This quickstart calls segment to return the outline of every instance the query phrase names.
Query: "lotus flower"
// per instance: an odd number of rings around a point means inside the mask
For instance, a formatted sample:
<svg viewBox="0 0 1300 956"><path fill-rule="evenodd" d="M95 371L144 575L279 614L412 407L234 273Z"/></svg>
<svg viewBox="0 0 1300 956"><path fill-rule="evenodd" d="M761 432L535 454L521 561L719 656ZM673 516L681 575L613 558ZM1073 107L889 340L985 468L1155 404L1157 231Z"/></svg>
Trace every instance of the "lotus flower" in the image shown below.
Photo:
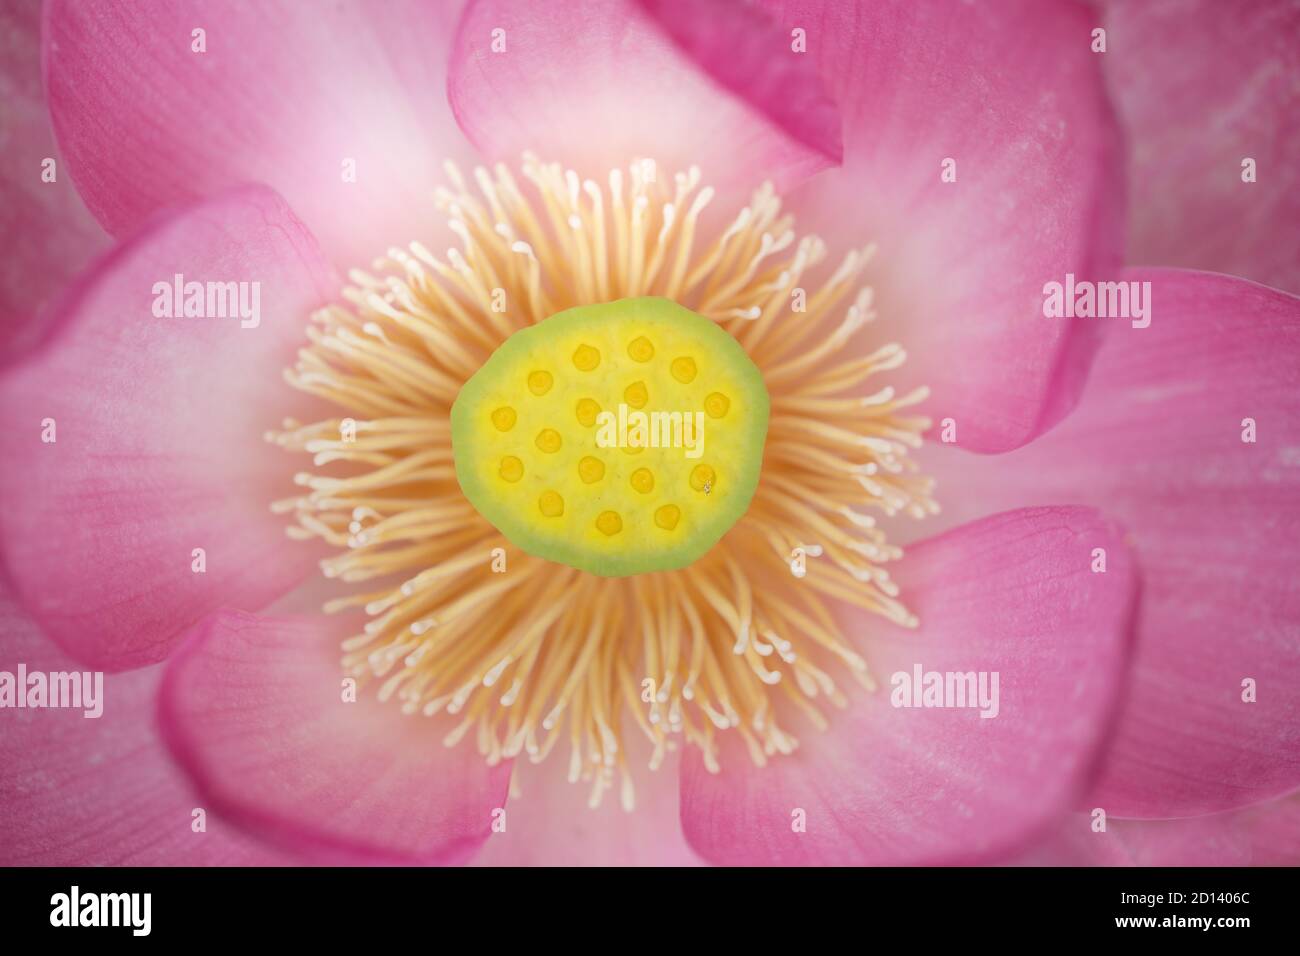
<svg viewBox="0 0 1300 956"><path fill-rule="evenodd" d="M56 709L3 710L0 840L5 863L253 864L294 862L548 864L1260 863L1300 860L1300 527L1300 246L1295 121L1299 19L1293 4L997 2L445 2L204 4L194 1L4 3L3 455L3 672L108 670L102 718ZM713 430L700 466L652 448L566 459L591 446L572 387L606 408L631 361L647 363L628 400L677 381ZM530 342L538 376L474 405L464 384L490 368ZM999 678L996 704L981 711L926 697L931 674ZM549 316L584 306L600 339L572 351ZM491 471L451 423L462 397L480 449L515 449ZM577 469L537 499L526 481L557 459ZM1082 288L1135 294L1119 317L1073 294ZM524 434L528 415L553 415L555 436ZM644 318L681 307L680 326Z"/></svg>

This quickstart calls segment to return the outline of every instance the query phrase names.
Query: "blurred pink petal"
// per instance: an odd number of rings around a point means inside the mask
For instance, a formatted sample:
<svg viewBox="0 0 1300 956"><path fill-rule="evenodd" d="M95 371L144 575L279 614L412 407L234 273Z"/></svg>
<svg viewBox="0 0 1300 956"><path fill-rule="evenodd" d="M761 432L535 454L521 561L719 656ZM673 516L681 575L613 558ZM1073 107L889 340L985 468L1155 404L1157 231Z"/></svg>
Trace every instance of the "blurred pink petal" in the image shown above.
<svg viewBox="0 0 1300 956"><path fill-rule="evenodd" d="M0 364L6 364L33 345L44 328L42 308L85 263L109 245L107 236L86 210L56 147L42 88L40 60L40 5L29 0L0 0L0 152L6 159L0 167L0 234L7 238L0 262ZM46 160L53 161L54 182L43 181Z"/></svg>
<svg viewBox="0 0 1300 956"><path fill-rule="evenodd" d="M1023 865L1079 866L1083 865L1134 866L1300 866L1300 797L1292 795L1243 809L1176 820L1107 820L1105 832L1094 832L1092 814L1073 814L1054 835L1035 850L1014 861Z"/></svg>
<svg viewBox="0 0 1300 956"><path fill-rule="evenodd" d="M1129 528L1144 580L1134 685L1099 793L1090 799L1114 816L1166 817L1210 813L1264 800L1300 786L1300 602L1295 580L1300 561L1300 299L1237 278L1174 270L1134 270L1125 278L1152 282L1150 328L1124 326L1113 331L1096 363L1081 406L1060 428L1014 454L978 461L934 448L927 466L938 473L948 521L1015 504L1076 501L1099 507ZM1257 682L1257 702L1243 703L1243 680ZM1255 422L1256 442L1243 443L1247 417Z"/></svg>
<svg viewBox="0 0 1300 956"><path fill-rule="evenodd" d="M79 709L6 709L0 749L0 866L201 865L272 865L293 861L247 837L208 814L204 832L194 832L193 810L202 807L156 737L152 718L160 667L126 674L104 676L102 716L87 719ZM43 637L6 594L0 591L0 669L14 674L21 662L30 672L76 672L80 668Z"/></svg>
<svg viewBox="0 0 1300 956"><path fill-rule="evenodd" d="M679 818L678 758L671 754L657 770L648 770L651 749L639 732L626 735L628 765L635 785L635 809L629 813L620 806L618 788L606 793L598 808L586 806L590 784L568 782L566 761L553 758L537 766L520 760L516 770L522 794L507 803L507 829L492 835L473 863L484 866L697 866L702 862L685 841Z"/></svg>
<svg viewBox="0 0 1300 956"><path fill-rule="evenodd" d="M160 696L159 715L165 739L208 805L248 830L287 848L333 862L427 864L463 863L489 835L494 810L505 806L510 763L489 768L470 740L450 749L441 742L449 727L421 715L405 715L396 702L380 702L370 686L358 687L354 702L345 702L339 659L340 625L323 616L268 618L237 612L216 612L200 625L169 663Z"/></svg>
<svg viewBox="0 0 1300 956"><path fill-rule="evenodd" d="M1108 51L1101 58L1111 92L1130 139L1129 178L1133 201L1129 231L1130 263L1186 267L1233 274L1300 294L1300 122L1300 84L1300 7L1289 0L1260 0L1245 4L1227 4L1217 0L1122 0L1107 6ZM1255 182L1243 182L1243 160L1253 159Z"/></svg>
<svg viewBox="0 0 1300 956"><path fill-rule="evenodd" d="M378 6L370 2L215 4L194 0L140 0L126 5L53 0L46 5L46 73L55 128L80 192L105 229L119 238L159 207L255 179L277 188L316 234L336 267L365 266L392 245L429 237L429 221L438 218L428 194L440 160L466 152L445 100L446 53L460 4L454 1L389 0ZM206 52L193 52L195 29L204 29ZM355 161L355 181L345 181L348 160Z"/></svg>
<svg viewBox="0 0 1300 956"><path fill-rule="evenodd" d="M980 452L1002 451L1025 443L1062 417L1076 401L1102 326L1044 318L1042 289L1045 282L1112 274L1122 262L1123 170L1113 118L1102 87L1099 58L1088 50L1093 16L1080 6L1024 0L975 5L936 0L893 0L869 6L820 0L766 0L785 32L806 30L808 58L819 66L845 114L843 167L820 175L788 197L800 223L826 238L837 253L875 241L879 251L866 277L875 285L878 337L898 340L909 352L908 374L934 391L926 410L937 422L950 416L958 423L961 447ZM941 181L945 161L954 160L955 182Z"/></svg>
<svg viewBox="0 0 1300 956"><path fill-rule="evenodd" d="M0 518L0 541L17 596L50 637L76 659L109 671L160 661L183 632L218 605L260 608L294 586L314 565L315 549L288 539L268 502L292 494L292 466L283 451L263 441L263 432L304 407L301 394L290 389L281 377L303 339L309 311L330 297L331 279L312 237L277 195L261 187L247 187L163 217L94 266L56 306L56 327L47 345L0 380L5 465L0 480L6 503ZM172 284L177 273L187 280L260 282L260 325L244 329L240 318L155 318L153 284ZM205 548L206 573L192 571L195 548ZM42 441L52 418L56 442Z"/></svg>
<svg viewBox="0 0 1300 956"><path fill-rule="evenodd" d="M525 149L603 180L609 169L646 157L658 160L661 176L700 165L706 183L722 189L750 188L769 178L782 188L840 160L839 116L812 68L790 57L771 74L772 56L789 54L789 45L757 11L707 0L672 22L670 30L634 0L577 0L560 4L539 4L522 0L471 0L459 28L448 76L448 94L465 135L491 160L515 161ZM676 5L650 4L669 17L684 10Z"/></svg>
<svg viewBox="0 0 1300 956"><path fill-rule="evenodd" d="M682 821L689 842L711 862L734 864L870 865L972 863L1021 846L1073 804L1091 783L1119 700L1129 657L1129 629L1136 596L1135 580L1119 532L1089 508L1045 508L1009 512L968 525L912 547L896 575L922 625L910 632L859 611L843 622L869 664L879 689L857 695L846 712L834 712L828 733L801 733L801 746L792 757L770 759L766 768L754 768L741 747L731 746L720 775L709 775L693 750L684 760ZM999 712L986 720L974 709L916 709L891 706L891 674L912 671L917 664L925 671L998 672ZM1090 571L1093 548L1106 547L1112 559L1105 575ZM793 832L794 810L806 811L807 831Z"/></svg>

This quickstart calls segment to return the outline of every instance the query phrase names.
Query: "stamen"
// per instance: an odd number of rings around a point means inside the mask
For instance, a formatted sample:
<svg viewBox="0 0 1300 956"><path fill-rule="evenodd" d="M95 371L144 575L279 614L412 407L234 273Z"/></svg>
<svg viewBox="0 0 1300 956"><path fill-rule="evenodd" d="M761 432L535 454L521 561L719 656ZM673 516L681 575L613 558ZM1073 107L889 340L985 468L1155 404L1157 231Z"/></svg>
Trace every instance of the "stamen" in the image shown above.
<svg viewBox="0 0 1300 956"><path fill-rule="evenodd" d="M929 394L878 380L906 362L900 344L856 348L874 316L871 289L861 281L874 247L851 250L819 285L812 277L827 255L819 238L798 236L769 185L720 227L705 222L716 197L695 167L670 177L649 161L611 172L603 184L526 154L518 181L504 164L463 174L450 162L434 200L459 245L438 259L422 243L391 249L366 270L352 270L341 302L315 312L288 382L337 406L337 417L307 424L288 420L266 440L312 459L272 512L293 516L292 537L321 539L336 550L321 566L327 578L369 586L326 603L328 614L362 609L368 624L341 644L343 671L407 714L451 721L440 737L447 746L475 746L489 764L519 757L541 762L558 746L568 749L570 780L587 784L593 805L614 789L626 810L634 805L625 734L640 733L652 744L652 769L682 742L700 749L707 770L719 771L719 736L736 732L757 764L791 753L799 744L785 724L799 718L822 730L829 724L828 709L847 704L845 675L868 692L876 687L859 647L870 635L845 635L831 611L832 601L854 605L902 627L916 626L885 566L902 555L888 540L878 516L936 514L932 485L909 455L930 422L908 412ZM761 373L770 397L770 418L757 488L747 511L713 548L683 567L608 579L522 553L469 503L457 482L449 413L463 386L507 338L567 308L639 296L664 296L711 320L737 340ZM723 493L710 472L700 471L696 491ZM707 394L705 412L726 414L726 395ZM671 530L685 512L649 513Z"/></svg>

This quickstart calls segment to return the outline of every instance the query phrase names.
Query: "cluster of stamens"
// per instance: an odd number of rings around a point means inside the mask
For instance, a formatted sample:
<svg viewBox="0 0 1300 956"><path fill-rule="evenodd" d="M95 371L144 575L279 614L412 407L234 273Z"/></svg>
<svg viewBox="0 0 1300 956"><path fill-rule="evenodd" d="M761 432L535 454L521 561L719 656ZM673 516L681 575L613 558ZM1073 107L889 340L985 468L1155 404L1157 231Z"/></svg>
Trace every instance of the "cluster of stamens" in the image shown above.
<svg viewBox="0 0 1300 956"><path fill-rule="evenodd" d="M708 769L718 770L718 735L736 732L757 764L797 746L788 724L797 712L819 729L827 725L824 703L843 707L842 673L873 689L866 662L836 621L835 604L856 605L901 626L915 626L885 566L901 555L877 524L877 516L933 514L930 484L907 455L929 423L904 413L927 393L863 384L902 365L906 355L897 343L859 352L850 343L873 316L870 287L858 283L872 248L853 250L813 291L803 292L826 249L816 237L797 238L771 187L763 186L733 220L712 229L705 220L713 195L695 168L663 182L653 161L612 171L605 186L528 155L521 185L504 165L473 170L475 192L453 165L435 199L461 244L439 258L418 242L391 250L368 272L352 270L343 302L316 312L289 383L338 405L338 416L309 424L287 421L267 439L313 458L315 470L295 475L298 493L272 506L296 519L291 535L324 540L339 551L322 563L325 576L364 588L328 603L329 613L362 607L369 620L343 644L343 670L410 715L451 718L442 740L450 747L469 735L490 764L524 755L536 762L567 742L571 780L590 782L592 804L617 783L627 809L633 801L625 735L642 732L651 743L653 768L682 740L699 748ZM601 577L520 552L470 504L457 483L449 412L462 386L510 335L568 307L647 295L667 297L719 324L739 342L761 372L772 404L759 485L747 512L716 546L686 568L618 578Z"/></svg>

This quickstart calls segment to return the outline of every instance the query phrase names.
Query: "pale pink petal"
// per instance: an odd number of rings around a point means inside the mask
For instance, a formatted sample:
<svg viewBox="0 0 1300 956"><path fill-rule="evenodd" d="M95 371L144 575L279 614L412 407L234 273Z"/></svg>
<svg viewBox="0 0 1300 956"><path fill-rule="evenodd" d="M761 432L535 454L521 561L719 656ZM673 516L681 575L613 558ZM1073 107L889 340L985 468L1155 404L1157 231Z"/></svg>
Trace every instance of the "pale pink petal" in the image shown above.
<svg viewBox="0 0 1300 956"><path fill-rule="evenodd" d="M777 56L789 47L765 17L747 7L708 0L700 4L648 3L649 10L633 0L579 0L558 4L539 4L525 0L470 0L460 25L448 74L448 97L464 132L488 158L514 162L525 149L602 180L609 169L642 157L655 159L666 174L698 164L707 183L728 190L751 187L768 178L784 187L840 159L839 116L812 68Z"/></svg>
<svg viewBox="0 0 1300 956"><path fill-rule="evenodd" d="M142 0L124 5L53 0L46 5L46 73L55 128L80 192L105 229L119 237L162 205L207 194L246 180L264 182L280 191L319 238L336 266L366 266L389 247L427 238L437 214L429 198L443 159L467 152L445 101L445 60L460 4L454 0L386 0L381 4L355 0L326 3L209 3L202 0ZM205 52L194 52L198 29L204 30ZM346 178L352 161L356 180Z"/></svg>
<svg viewBox="0 0 1300 956"><path fill-rule="evenodd" d="M1261 801L1300 786L1300 480L1300 299L1240 279L1174 270L1138 270L1125 278L1150 283L1151 325L1133 329L1129 320L1077 320L1119 322L1100 353L1080 407L1061 427L1014 454L975 461L932 449L927 467L940 474L938 495L948 520L962 520L1015 503L1077 501L1099 507L1129 528L1144 580L1134 685L1099 793L1092 799L1114 816L1168 817L1201 814ZM1256 702L1244 702L1246 680L1255 681ZM1248 419L1253 421L1257 440L1247 443Z"/></svg>
<svg viewBox="0 0 1300 956"><path fill-rule="evenodd" d="M833 712L828 733L804 732L795 755L756 769L734 745L717 777L707 773L698 757L686 756L683 777L683 826L690 844L712 862L739 864L909 864L977 862L1022 846L1072 805L1090 784L1118 703L1129 656L1129 628L1137 587L1119 532L1089 508L1046 508L1008 512L961 528L911 548L896 574L903 595L921 622L918 631L904 630L860 611L842 618L879 686L873 694L858 694L846 712ZM893 707L895 673L912 674L916 666L928 671L998 673L997 716L982 718L978 709ZM1106 574L1091 571L1092 552L1100 546L1111 554ZM806 816L806 832L795 832L798 810Z"/></svg>
<svg viewBox="0 0 1300 956"><path fill-rule="evenodd" d="M868 5L811 0L764 0L786 33L805 30L808 58L819 66L845 114L843 167L819 175L789 196L799 223L826 237L837 257L873 241L878 249L865 277L874 285L878 320L864 344L897 339L908 351L907 375L934 392L926 410L937 421L955 419L967 450L995 453L1025 443L1064 415L1077 399L1101 327L1043 317L1043 284L1073 273L1081 278L1114 273L1121 261L1123 182L1118 140L1089 33L1095 18L1083 6L1027 0L974 4L935 0L893 0ZM948 159L956 179L942 181Z"/></svg>
<svg viewBox="0 0 1300 956"><path fill-rule="evenodd" d="M509 799L505 831L493 833L473 863L483 866L698 866L702 862L685 841L679 818L678 758L671 754L657 770L648 770L651 749L641 736L625 739L626 757L634 786L634 810L627 812L621 807L618 786L605 794L598 808L587 807L590 783L569 783L567 762L555 756L539 765L520 761L516 770L520 794Z"/></svg>
<svg viewBox="0 0 1300 956"><path fill-rule="evenodd" d="M41 866L276 865L293 859L258 844L208 813L195 817L194 810L205 810L154 734L154 696L162 670L156 667L134 673L103 676L102 716L87 719L84 709L7 709L0 713L0 768L0 866ZM0 670L16 675L20 663L31 673L80 673L82 669L42 636L5 593L0 593Z"/></svg>
<svg viewBox="0 0 1300 956"><path fill-rule="evenodd" d="M286 415L302 412L302 397L282 380L304 338L310 310L328 299L333 283L313 239L278 196L262 187L247 187L163 217L92 268L56 306L58 327L44 347L0 380L3 509L0 513L0 544L19 599L45 630L73 657L106 670L137 666L163 659L173 642L214 607L228 605L257 609L291 588L314 563L315 549L285 537L284 519L271 514L269 502L292 495L293 461L262 437ZM170 286L178 273L187 281L259 283L260 323L247 329L242 318L160 318L154 316L155 282ZM195 549L202 548L205 572L195 573Z"/></svg>
<svg viewBox="0 0 1300 956"><path fill-rule="evenodd" d="M5 157L0 169L0 285L0 364L7 364L34 344L44 327L42 308L82 266L108 245L108 238L86 209L55 145L42 87L40 59L40 4L27 0L0 0L0 154Z"/></svg>
<svg viewBox="0 0 1300 956"><path fill-rule="evenodd" d="M247 829L281 846L331 862L432 864L464 862L489 835L494 810L505 807L510 764L489 768L470 738L452 749L442 743L449 728L441 721L403 713L398 700L378 701L373 684L360 686L351 701L346 700L337 622L323 617L260 617L238 612L214 612L168 662L158 714L165 739L209 806Z"/></svg>
<svg viewBox="0 0 1300 956"><path fill-rule="evenodd" d="M1239 810L1173 820L1106 820L1105 830L1097 831L1093 814L1073 814L1045 843L1011 862L1039 866L1124 865L1147 866L1300 866L1300 797L1293 795Z"/></svg>
<svg viewBox="0 0 1300 956"><path fill-rule="evenodd" d="M699 866L702 861L684 840L679 819L678 758L670 753L662 766L653 771L647 769L652 750L638 732L624 738L623 747L633 785L635 811L628 813L621 808L619 786L606 793L598 808L587 807L590 783L572 783L567 779L568 763L558 755L538 765L522 759L514 766L518 793L509 798L504 832L494 831L472 862L479 866ZM263 613L269 614L304 614L318 611L326 601L339 596L338 583L316 575ZM364 626L367 617L359 613L349 622L357 628Z"/></svg>
<svg viewBox="0 0 1300 956"><path fill-rule="evenodd" d="M1180 266L1233 274L1300 294L1300 121L1300 7L1289 0L1259 0L1241 5L1215 0L1126 0L1108 4L1105 20L1108 50L1101 58L1110 89L1130 141L1128 168L1133 207L1129 218L1129 263ZM1245 160L1253 160L1253 183L1243 180Z"/></svg>

